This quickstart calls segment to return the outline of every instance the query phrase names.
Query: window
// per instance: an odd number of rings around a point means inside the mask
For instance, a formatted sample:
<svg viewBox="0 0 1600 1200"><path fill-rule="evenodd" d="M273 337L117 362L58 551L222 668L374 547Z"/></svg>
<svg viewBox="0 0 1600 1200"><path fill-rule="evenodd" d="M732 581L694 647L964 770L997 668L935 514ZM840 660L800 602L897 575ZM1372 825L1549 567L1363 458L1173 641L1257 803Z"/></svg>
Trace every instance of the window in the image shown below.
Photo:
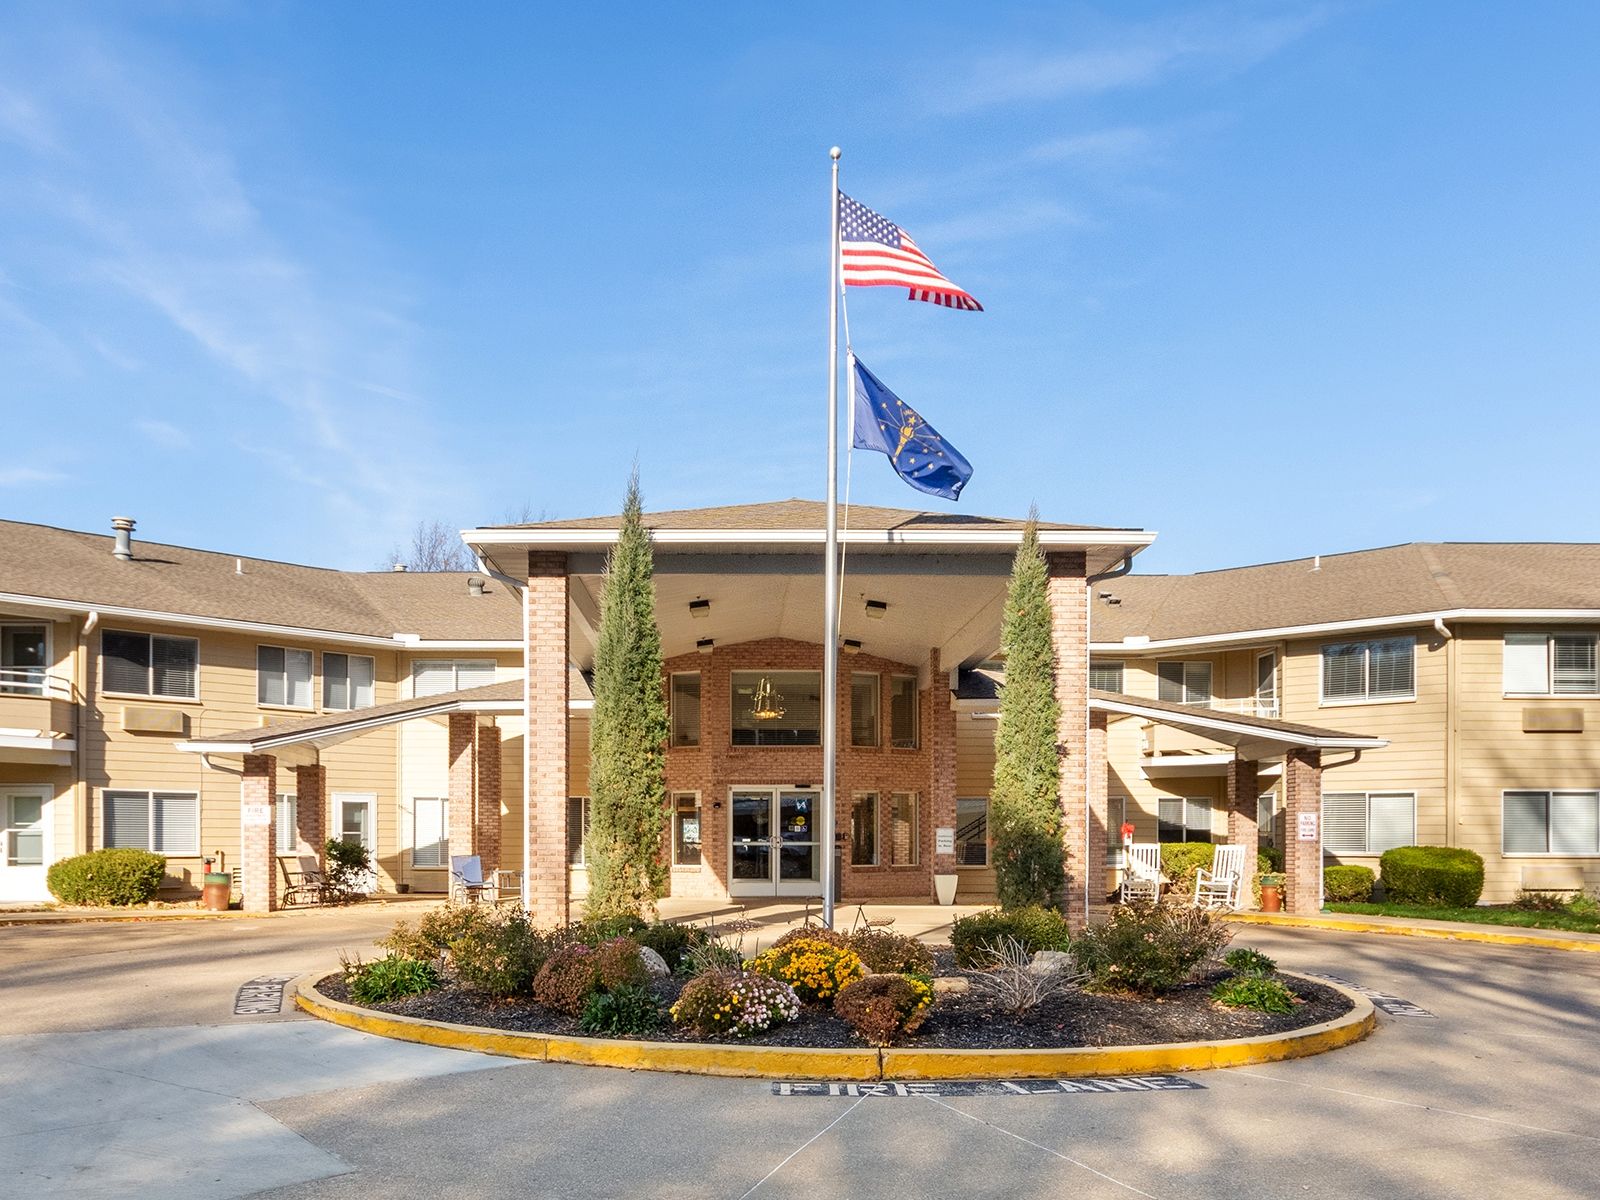
<svg viewBox="0 0 1600 1200"><path fill-rule="evenodd" d="M877 793L857 793L853 798L851 810L851 866L876 866L878 862L877 828L878 800Z"/></svg>
<svg viewBox="0 0 1600 1200"><path fill-rule="evenodd" d="M1107 865L1119 868L1124 866L1123 844L1121 837L1121 826L1127 822L1127 797L1114 795L1108 797L1107 820Z"/></svg>
<svg viewBox="0 0 1600 1200"><path fill-rule="evenodd" d="M917 680L915 676L891 676L890 685L891 746L895 748L914 749L919 746L919 722Z"/></svg>
<svg viewBox="0 0 1600 1200"><path fill-rule="evenodd" d="M46 676L48 665L48 629L44 624L30 625L0 625L0 693L4 694L41 696L45 694Z"/></svg>
<svg viewBox="0 0 1600 1200"><path fill-rule="evenodd" d="M492 684L495 680L495 663L491 660L424 660L413 663L413 695L418 698Z"/></svg>
<svg viewBox="0 0 1600 1200"><path fill-rule="evenodd" d="M820 744L821 714L821 672L807 671L733 672L731 677L732 697L732 744L738 746L814 746Z"/></svg>
<svg viewBox="0 0 1600 1200"><path fill-rule="evenodd" d="M1158 801L1158 842L1212 842L1212 799L1203 797L1161 797Z"/></svg>
<svg viewBox="0 0 1600 1200"><path fill-rule="evenodd" d="M375 676L375 661L373 657L324 652L323 657L323 708L332 711L345 711L372 706L375 702L374 684Z"/></svg>
<svg viewBox="0 0 1600 1200"><path fill-rule="evenodd" d="M1258 796L1258 844L1277 846L1277 811L1275 790Z"/></svg>
<svg viewBox="0 0 1600 1200"><path fill-rule="evenodd" d="M1322 701L1414 698L1414 638L1407 637L1367 642L1330 644L1322 647Z"/></svg>
<svg viewBox="0 0 1600 1200"><path fill-rule="evenodd" d="M1411 793L1325 793L1322 799L1322 845L1324 850L1336 854L1379 854L1393 848L1415 844L1415 795Z"/></svg>
<svg viewBox="0 0 1600 1200"><path fill-rule="evenodd" d="M890 843L890 866L915 866L919 861L919 816L918 797L916 793L893 793L890 799L891 836Z"/></svg>
<svg viewBox="0 0 1600 1200"><path fill-rule="evenodd" d="M573 797L568 799L567 824L567 839L568 861L570 865L581 867L586 865L584 846L588 832L590 813L589 797Z"/></svg>
<svg viewBox="0 0 1600 1200"><path fill-rule="evenodd" d="M274 822L275 820L276 853L280 855L295 855L298 846L297 831L297 803L296 796L292 794L278 794L276 798Z"/></svg>
<svg viewBox="0 0 1600 1200"><path fill-rule="evenodd" d="M413 818L412 865L418 868L443 868L449 866L448 815L448 799L435 797L418 797L413 800Z"/></svg>
<svg viewBox="0 0 1600 1200"><path fill-rule="evenodd" d="M702 862L702 832L700 799L698 793L688 792L675 793L673 821L673 864L679 866L700 866Z"/></svg>
<svg viewBox="0 0 1600 1200"><path fill-rule="evenodd" d="M1122 693L1124 682L1124 666L1123 662L1091 661L1089 672L1089 688L1097 690Z"/></svg>
<svg viewBox="0 0 1600 1200"><path fill-rule="evenodd" d="M1557 790L1553 791L1508 791L1503 793L1503 852L1513 854L1592 855L1600 853L1600 791Z"/></svg>
<svg viewBox="0 0 1600 1200"><path fill-rule="evenodd" d="M1255 694L1256 716L1276 718L1279 710L1278 701L1277 668L1275 652L1269 652L1258 655L1256 659L1256 690Z"/></svg>
<svg viewBox="0 0 1600 1200"><path fill-rule="evenodd" d="M107 630L102 634L102 686L105 691L124 694L192 699L198 698L198 641L194 639Z"/></svg>
<svg viewBox="0 0 1600 1200"><path fill-rule="evenodd" d="M853 673L851 677L851 745L858 747L877 747L880 743L880 678L877 674Z"/></svg>
<svg viewBox="0 0 1600 1200"><path fill-rule="evenodd" d="M701 691L701 678L698 672L671 674L669 694L670 709L671 745L675 747L692 747L700 745Z"/></svg>
<svg viewBox="0 0 1600 1200"><path fill-rule="evenodd" d="M44 862L44 822L45 796L36 794L13 794L8 797L0 797L0 817L5 818L0 828L0 848L4 854L3 862L8 866L42 866Z"/></svg>
<svg viewBox="0 0 1600 1200"><path fill-rule="evenodd" d="M989 803L988 798L958 798L956 804L955 855L958 867L986 867L990 864L987 830Z"/></svg>
<svg viewBox="0 0 1600 1200"><path fill-rule="evenodd" d="M258 646L258 704L304 708L312 708L312 655L311 651L270 646Z"/></svg>
<svg viewBox="0 0 1600 1200"><path fill-rule="evenodd" d="M138 848L165 854L194 856L199 853L199 806L197 792L103 791L104 824L104 845L108 848Z"/></svg>
<svg viewBox="0 0 1600 1200"><path fill-rule="evenodd" d="M1503 673L1503 690L1505 695L1600 695L1600 665L1597 661L1597 638L1592 634L1506 633L1504 640Z"/></svg>
<svg viewBox="0 0 1600 1200"><path fill-rule="evenodd" d="M1206 707L1212 704L1212 664L1207 661L1166 661L1158 664L1158 698L1163 701Z"/></svg>

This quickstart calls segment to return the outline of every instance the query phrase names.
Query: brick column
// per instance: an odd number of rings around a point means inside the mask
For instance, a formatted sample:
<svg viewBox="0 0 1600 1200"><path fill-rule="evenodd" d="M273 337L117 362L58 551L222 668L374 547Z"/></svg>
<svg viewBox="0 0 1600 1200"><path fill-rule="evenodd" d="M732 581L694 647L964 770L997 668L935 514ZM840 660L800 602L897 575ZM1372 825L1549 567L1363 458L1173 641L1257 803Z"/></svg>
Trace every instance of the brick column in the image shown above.
<svg viewBox="0 0 1600 1200"><path fill-rule="evenodd" d="M241 908L249 912L269 912L277 908L276 819L276 758L271 755L244 755L241 787Z"/></svg>
<svg viewBox="0 0 1600 1200"><path fill-rule="evenodd" d="M1092 868L1085 828L1088 779L1087 771L1088 727L1087 694L1088 664L1088 621L1085 553L1078 551L1046 554L1055 674L1055 695L1060 712L1057 728L1058 769L1063 845L1065 850L1063 907L1073 928L1082 928L1086 921L1085 884ZM1088 889L1092 901L1095 884Z"/></svg>
<svg viewBox="0 0 1600 1200"><path fill-rule="evenodd" d="M933 648L929 653L930 688L927 733L929 753L929 787L931 824L935 831L941 828L955 829L957 821L956 808L956 716L939 650ZM932 859L934 873L947 874L956 872L958 862L954 853L940 854L935 852ZM937 832L932 843L937 848Z"/></svg>
<svg viewBox="0 0 1600 1200"><path fill-rule="evenodd" d="M477 775L476 762L476 714L456 712L448 715L448 832L450 857L478 855L476 804Z"/></svg>
<svg viewBox="0 0 1600 1200"><path fill-rule="evenodd" d="M1259 781L1257 762L1236 755L1228 767L1226 776L1227 840L1230 844L1243 845L1246 849L1240 885L1240 908L1249 907L1253 896L1252 884L1255 877L1259 840L1258 817Z"/></svg>
<svg viewBox="0 0 1600 1200"><path fill-rule="evenodd" d="M327 839L327 807L326 768L320 764L295 766L296 794L297 854L314 855L320 865L325 865L325 843Z"/></svg>
<svg viewBox="0 0 1600 1200"><path fill-rule="evenodd" d="M1285 862L1285 909L1292 913L1315 913L1321 910L1321 825L1320 820L1321 782L1320 750L1295 749L1286 754L1283 777L1286 812ZM1314 816L1318 838L1313 841L1302 841L1298 835L1301 814Z"/></svg>
<svg viewBox="0 0 1600 1200"><path fill-rule="evenodd" d="M526 595L526 720L524 779L525 809L530 851L526 884L531 915L541 923L563 923L569 918L567 850L569 650L568 637L568 579L565 553L530 550Z"/></svg>
<svg viewBox="0 0 1600 1200"><path fill-rule="evenodd" d="M1090 711L1086 749L1086 790L1089 813L1089 826L1086 861L1090 885L1088 918L1102 918L1108 915L1106 877L1109 842L1116 835L1109 828L1108 714Z"/></svg>
<svg viewBox="0 0 1600 1200"><path fill-rule="evenodd" d="M475 752L477 785L476 802L477 822L476 843L486 877L502 866L501 833L502 778L501 731L497 726L484 724L477 727Z"/></svg>

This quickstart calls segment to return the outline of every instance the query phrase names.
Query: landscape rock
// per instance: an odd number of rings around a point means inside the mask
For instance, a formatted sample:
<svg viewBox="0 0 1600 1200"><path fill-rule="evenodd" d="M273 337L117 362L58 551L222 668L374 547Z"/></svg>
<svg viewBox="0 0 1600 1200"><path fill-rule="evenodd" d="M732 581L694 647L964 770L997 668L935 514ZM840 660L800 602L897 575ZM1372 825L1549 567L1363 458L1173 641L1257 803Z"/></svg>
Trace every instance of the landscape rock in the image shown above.
<svg viewBox="0 0 1600 1200"><path fill-rule="evenodd" d="M646 970L652 977L663 978L671 974L667 964L660 954L650 947L640 947L639 953L640 959Z"/></svg>
<svg viewBox="0 0 1600 1200"><path fill-rule="evenodd" d="M1073 968L1071 956L1066 951L1040 950L1034 954L1028 969L1030 973L1037 975L1065 974L1071 972Z"/></svg>

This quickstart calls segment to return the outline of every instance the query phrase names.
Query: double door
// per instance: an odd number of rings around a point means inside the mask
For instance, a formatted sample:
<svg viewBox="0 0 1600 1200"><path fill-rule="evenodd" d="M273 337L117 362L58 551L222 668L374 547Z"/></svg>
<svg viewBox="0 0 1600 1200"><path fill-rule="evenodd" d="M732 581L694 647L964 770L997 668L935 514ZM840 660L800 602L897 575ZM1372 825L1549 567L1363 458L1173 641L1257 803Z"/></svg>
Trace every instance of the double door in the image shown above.
<svg viewBox="0 0 1600 1200"><path fill-rule="evenodd" d="M821 895L820 790L773 787L740 787L732 790L730 806L731 837L730 894L736 896L804 896Z"/></svg>

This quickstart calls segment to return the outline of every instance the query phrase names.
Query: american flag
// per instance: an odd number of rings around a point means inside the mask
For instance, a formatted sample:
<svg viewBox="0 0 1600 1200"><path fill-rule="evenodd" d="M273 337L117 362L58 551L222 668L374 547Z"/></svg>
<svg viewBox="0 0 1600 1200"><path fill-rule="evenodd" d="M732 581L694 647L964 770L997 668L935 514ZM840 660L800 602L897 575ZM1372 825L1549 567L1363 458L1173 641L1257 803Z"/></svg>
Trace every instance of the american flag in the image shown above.
<svg viewBox="0 0 1600 1200"><path fill-rule="evenodd" d="M849 286L905 286L909 288L909 299L926 301L970 311L982 311L982 306L973 296L944 277L906 232L883 216L840 192L840 230L843 282Z"/></svg>

